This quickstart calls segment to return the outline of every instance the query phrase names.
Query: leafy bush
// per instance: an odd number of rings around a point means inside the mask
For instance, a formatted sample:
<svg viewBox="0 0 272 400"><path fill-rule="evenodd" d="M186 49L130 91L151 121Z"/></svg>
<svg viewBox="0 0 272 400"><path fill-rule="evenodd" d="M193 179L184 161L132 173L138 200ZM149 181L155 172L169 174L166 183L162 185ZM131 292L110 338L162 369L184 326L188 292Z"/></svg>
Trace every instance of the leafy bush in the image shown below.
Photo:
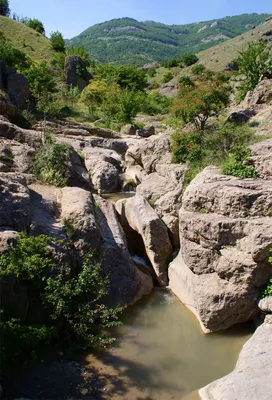
<svg viewBox="0 0 272 400"><path fill-rule="evenodd" d="M257 171L254 167L246 165L245 162L249 160L248 157L250 153L250 149L240 146L236 147L232 147L229 153L229 157L221 166L221 173L227 175L231 175L236 176L242 179L247 178L257 178L259 175Z"/></svg>
<svg viewBox="0 0 272 400"><path fill-rule="evenodd" d="M25 53L17 49L12 45L11 41L6 38L2 32L0 32L0 53L1 59L5 65L19 69L27 68L28 67L30 62L29 61Z"/></svg>
<svg viewBox="0 0 272 400"><path fill-rule="evenodd" d="M200 134L196 133L197 134L173 134L172 137L173 159L173 163L183 163L187 161L193 162L201 157L202 150L201 147L201 138Z"/></svg>
<svg viewBox="0 0 272 400"><path fill-rule="evenodd" d="M67 144L62 144L54 143L51 138L47 136L45 139L45 143L35 155L33 166L33 172L37 179L45 183L57 186L62 187L66 186L68 181L68 164L69 158L70 148Z"/></svg>
<svg viewBox="0 0 272 400"><path fill-rule="evenodd" d="M245 78L242 82L238 88L238 92L237 99L239 101L243 100L246 94L249 90L253 90L271 68L272 66L272 59L269 50L264 42L260 40L259 42L253 42L249 43L247 49L243 50L239 53L238 61L239 72L245 76Z"/></svg>
<svg viewBox="0 0 272 400"><path fill-rule="evenodd" d="M172 78L173 80L174 75L172 74L174 73L168 72L164 74L162 78L162 83L168 83Z"/></svg>
<svg viewBox="0 0 272 400"><path fill-rule="evenodd" d="M260 297L272 296L272 278L270 278L269 282L265 288L265 289L262 290L260 294L262 296ZM272 260L271 261L272 263Z"/></svg>
<svg viewBox="0 0 272 400"><path fill-rule="evenodd" d="M25 75L27 79L29 84L32 97L32 101L35 103L38 110L44 112L47 106L51 107L49 106L52 101L52 95L56 90L56 84L52 75L52 72L44 61L40 61L37 65L32 65L24 71L24 75Z"/></svg>
<svg viewBox="0 0 272 400"><path fill-rule="evenodd" d="M197 56L195 54L191 53L187 53L180 57L180 61L183 66L189 66L194 64L199 60Z"/></svg>
<svg viewBox="0 0 272 400"><path fill-rule="evenodd" d="M203 73L206 69L204 65L202 64L198 64L194 66L193 66L191 70L191 73L194 75L199 75Z"/></svg>
<svg viewBox="0 0 272 400"><path fill-rule="evenodd" d="M154 67L150 68L147 72L147 73L149 77L154 77L155 76L157 71L156 67Z"/></svg>
<svg viewBox="0 0 272 400"><path fill-rule="evenodd" d="M35 18L33 19L26 18L21 21L22 22L27 26L40 33L44 35L45 35L45 30L42 22L39 20Z"/></svg>
<svg viewBox="0 0 272 400"><path fill-rule="evenodd" d="M251 166L247 166L242 162L238 162L232 159L229 159L221 165L221 173L225 175L232 175L238 177L242 179L249 178L257 178L259 175L255 168Z"/></svg>
<svg viewBox="0 0 272 400"><path fill-rule="evenodd" d="M18 318L14 305L9 299L5 298L2 303L1 320L1 358L2 364L5 368L23 352L33 352L39 345L47 343L52 340L57 341L65 348L83 349L95 345L105 345L115 340L108 336L104 329L119 325L118 316L121 310L120 308L113 309L108 307L102 302L107 293L106 287L109 283L109 277L102 275L100 264L95 261L93 255L87 254L81 262L76 256L77 262L72 269L64 265L57 265L52 256L52 246L65 244L44 235L31 237L21 234L15 246L0 256L0 275L1 279L13 277L16 281L16 285L24 285L28 294L29 308L26 316ZM42 315L33 313L33 309L38 303L43 310Z"/></svg>
<svg viewBox="0 0 272 400"><path fill-rule="evenodd" d="M62 35L59 31L54 31L56 32L51 32L50 37L51 46L54 51L59 52L65 52L65 42Z"/></svg>
<svg viewBox="0 0 272 400"><path fill-rule="evenodd" d="M168 68L177 67L179 64L179 60L176 58L172 58L167 60L162 61L161 66L162 64L162 67Z"/></svg>
<svg viewBox="0 0 272 400"><path fill-rule="evenodd" d="M172 103L171 99L164 95L162 95L156 91L151 91L145 98L144 102L142 104L141 109L140 111L150 115L163 114L167 114L169 111Z"/></svg>

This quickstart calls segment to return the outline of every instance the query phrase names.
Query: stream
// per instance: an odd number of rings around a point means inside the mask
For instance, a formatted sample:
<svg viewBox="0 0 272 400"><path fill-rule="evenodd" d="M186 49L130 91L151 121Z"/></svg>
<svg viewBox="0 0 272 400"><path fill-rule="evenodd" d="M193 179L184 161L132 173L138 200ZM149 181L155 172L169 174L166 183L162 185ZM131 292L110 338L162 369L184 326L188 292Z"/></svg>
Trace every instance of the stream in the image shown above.
<svg viewBox="0 0 272 400"><path fill-rule="evenodd" d="M234 367L240 351L244 343L249 339L255 327L250 323L238 325L223 332L205 335L201 330L198 322L193 314L167 289L155 289L152 293L126 309L123 315L123 326L117 329L115 333L117 340L111 347L95 354L89 352L81 355L74 361L67 361L61 356L45 354L42 360L31 362L20 366L19 370L13 373L12 381L7 384L4 399L10 399L21 398L35 400L41 399L56 400L111 400L198 400L197 389L232 371Z"/></svg>

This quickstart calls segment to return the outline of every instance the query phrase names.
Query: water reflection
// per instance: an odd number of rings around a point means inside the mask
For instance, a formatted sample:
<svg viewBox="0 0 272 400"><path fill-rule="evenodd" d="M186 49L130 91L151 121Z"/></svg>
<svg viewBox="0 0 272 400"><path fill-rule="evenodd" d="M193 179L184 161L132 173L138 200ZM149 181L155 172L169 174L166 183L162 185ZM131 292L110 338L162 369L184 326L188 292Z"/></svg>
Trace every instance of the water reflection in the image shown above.
<svg viewBox="0 0 272 400"><path fill-rule="evenodd" d="M101 376L106 376L103 399L127 399L131 400L148 399L158 400L179 399L214 380L230 372L234 366L242 346L252 333L254 327L250 324L246 324L237 326L224 332L206 335L202 333L198 322L190 311L173 295L168 291L156 290L153 294L127 309L124 316L124 326L118 330L118 336L115 346L97 357L90 355L85 360L89 367L98 367Z"/></svg>

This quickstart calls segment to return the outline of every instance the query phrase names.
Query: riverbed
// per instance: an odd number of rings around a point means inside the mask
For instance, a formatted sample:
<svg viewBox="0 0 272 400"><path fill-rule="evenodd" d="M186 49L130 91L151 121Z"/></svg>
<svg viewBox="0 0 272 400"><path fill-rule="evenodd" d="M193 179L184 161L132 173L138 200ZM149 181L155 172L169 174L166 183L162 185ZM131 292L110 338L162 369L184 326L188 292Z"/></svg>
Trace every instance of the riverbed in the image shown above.
<svg viewBox="0 0 272 400"><path fill-rule="evenodd" d="M127 308L123 316L123 326L115 332L117 339L113 346L95 354L89 352L81 355L73 362L64 360L61 355L56 359L49 358L25 365L15 374L6 393L8 399L24 397L28 399L73 400L81 399L92 400L174 400L197 399L197 389L232 371L242 347L252 334L254 329L253 324L241 324L223 332L205 335L201 330L198 322L193 314L168 290L156 289L152 294L142 299L134 305Z"/></svg>

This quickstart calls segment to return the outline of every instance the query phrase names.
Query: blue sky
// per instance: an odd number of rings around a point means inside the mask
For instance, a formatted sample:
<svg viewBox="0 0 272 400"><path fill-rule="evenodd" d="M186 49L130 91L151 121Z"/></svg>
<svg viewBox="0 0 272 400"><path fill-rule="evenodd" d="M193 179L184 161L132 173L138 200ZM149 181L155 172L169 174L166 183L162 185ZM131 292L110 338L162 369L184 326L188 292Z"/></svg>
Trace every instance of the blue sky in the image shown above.
<svg viewBox="0 0 272 400"><path fill-rule="evenodd" d="M43 23L46 30L46 34L49 35L51 31L60 31L66 39L77 35L90 26L110 19L129 16L140 21L151 20L168 24L183 24L245 13L272 13L272 0L266 0L175 0L65 0L9 0L11 11L21 16L40 19Z"/></svg>

